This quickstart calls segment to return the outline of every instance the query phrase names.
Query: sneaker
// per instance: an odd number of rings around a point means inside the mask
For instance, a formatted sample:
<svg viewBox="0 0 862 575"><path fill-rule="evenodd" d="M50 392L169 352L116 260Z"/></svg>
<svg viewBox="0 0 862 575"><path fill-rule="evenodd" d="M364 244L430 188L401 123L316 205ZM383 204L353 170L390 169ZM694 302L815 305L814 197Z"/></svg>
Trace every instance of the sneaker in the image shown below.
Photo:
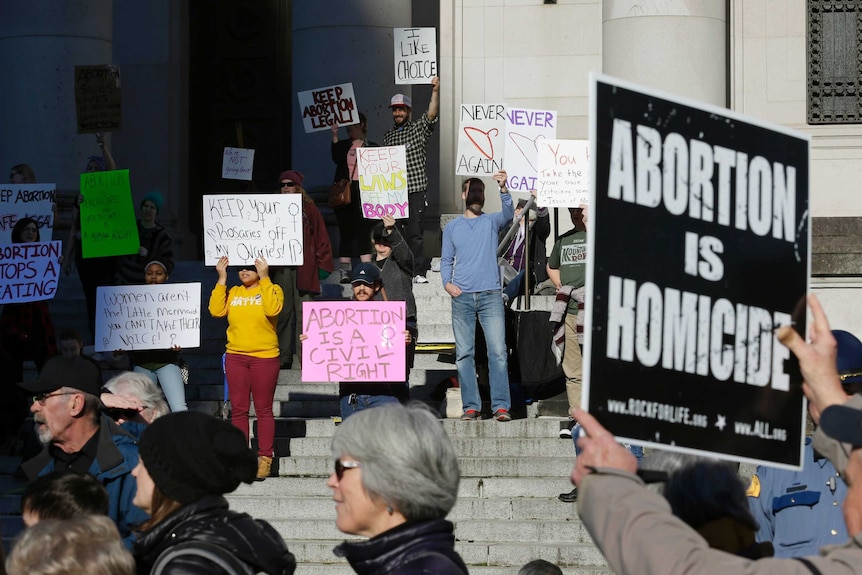
<svg viewBox="0 0 862 575"><path fill-rule="evenodd" d="M256 481L262 481L270 476L273 458L265 456L258 456L258 468L256 476Z"/></svg>
<svg viewBox="0 0 862 575"><path fill-rule="evenodd" d="M413 282L416 284L425 284L429 283L425 275L418 274L414 277Z"/></svg>
<svg viewBox="0 0 862 575"><path fill-rule="evenodd" d="M502 408L494 411L494 418L498 421L502 422L506 422L511 421L512 418L507 409Z"/></svg>
<svg viewBox="0 0 862 575"><path fill-rule="evenodd" d="M478 411L470 409L470 410L465 411L462 415L460 419L464 421L474 421L478 420L480 415Z"/></svg>
<svg viewBox="0 0 862 575"><path fill-rule="evenodd" d="M568 503L573 503L577 501L577 489L578 488L574 487L571 492L566 493L562 493L558 495L558 499L563 502Z"/></svg>
<svg viewBox="0 0 862 575"><path fill-rule="evenodd" d="M572 439L572 430L576 424L574 420L569 420L569 421L566 427L560 430L559 435L561 439Z"/></svg>
<svg viewBox="0 0 862 575"><path fill-rule="evenodd" d="M350 278L350 271L342 269L337 270L337 272L340 275L339 284L347 284L351 283Z"/></svg>

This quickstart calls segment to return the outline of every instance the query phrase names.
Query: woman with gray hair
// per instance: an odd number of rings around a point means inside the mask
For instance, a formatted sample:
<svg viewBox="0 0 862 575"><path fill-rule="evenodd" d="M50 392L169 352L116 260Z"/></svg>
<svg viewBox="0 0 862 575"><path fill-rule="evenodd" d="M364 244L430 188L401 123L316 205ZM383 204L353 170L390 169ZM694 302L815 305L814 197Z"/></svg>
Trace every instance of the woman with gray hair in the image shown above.
<svg viewBox="0 0 862 575"><path fill-rule="evenodd" d="M108 393L102 393L100 397L108 415L128 428L135 425L145 426L151 423L156 419L170 412L167 402L161 390L147 375L138 372L126 371L110 379L102 388ZM142 430L142 429L127 429L139 437Z"/></svg>
<svg viewBox="0 0 862 575"><path fill-rule="evenodd" d="M336 547L333 553L347 559L357 574L404 575L412 573L435 574L467 574L467 567L455 551L453 525L444 518L455 504L460 477L458 462L453 446L438 420L424 405L392 403L357 412L338 427L332 441L335 469L327 481L336 503L336 525L342 532L369 537L367 541L347 541Z"/></svg>

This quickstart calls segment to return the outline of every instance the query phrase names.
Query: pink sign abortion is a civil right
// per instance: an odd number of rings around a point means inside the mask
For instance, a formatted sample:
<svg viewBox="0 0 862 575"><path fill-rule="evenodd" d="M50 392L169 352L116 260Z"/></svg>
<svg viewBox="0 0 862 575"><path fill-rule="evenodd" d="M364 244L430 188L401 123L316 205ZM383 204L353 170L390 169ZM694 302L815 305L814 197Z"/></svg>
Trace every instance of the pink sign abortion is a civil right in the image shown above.
<svg viewBox="0 0 862 575"><path fill-rule="evenodd" d="M404 381L405 373L406 347L404 334L406 315L405 302L401 301L317 301L303 303L302 333L307 336L302 345L302 382L393 382Z"/></svg>

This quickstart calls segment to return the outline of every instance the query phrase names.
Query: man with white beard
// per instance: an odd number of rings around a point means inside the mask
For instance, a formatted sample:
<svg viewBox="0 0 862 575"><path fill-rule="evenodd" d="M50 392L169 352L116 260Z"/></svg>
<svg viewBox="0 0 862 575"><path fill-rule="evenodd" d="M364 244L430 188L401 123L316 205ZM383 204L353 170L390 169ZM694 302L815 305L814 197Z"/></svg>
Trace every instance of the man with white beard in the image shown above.
<svg viewBox="0 0 862 575"><path fill-rule="evenodd" d="M18 385L33 396L33 402L30 409L34 416L36 433L45 447L42 452L22 465L22 469L30 480L57 470L66 470L93 475L104 485L109 495L109 517L115 521L126 545L130 547L134 539L133 529L149 518L143 511L131 504L136 492L136 482L130 472L138 463L138 449L135 438L100 411L101 382L98 370L93 364L80 357L57 356L45 363L38 380L22 382Z"/></svg>

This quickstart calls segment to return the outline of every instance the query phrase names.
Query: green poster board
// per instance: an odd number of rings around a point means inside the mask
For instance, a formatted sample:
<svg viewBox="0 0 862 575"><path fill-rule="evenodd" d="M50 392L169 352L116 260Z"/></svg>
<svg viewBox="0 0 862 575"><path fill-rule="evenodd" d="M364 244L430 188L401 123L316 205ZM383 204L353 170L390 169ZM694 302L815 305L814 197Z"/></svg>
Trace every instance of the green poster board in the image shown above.
<svg viewBox="0 0 862 575"><path fill-rule="evenodd" d="M80 189L84 200L80 205L80 215L83 257L88 258L137 254L140 247L135 211L131 194L128 169L113 171L93 172L81 174Z"/></svg>

